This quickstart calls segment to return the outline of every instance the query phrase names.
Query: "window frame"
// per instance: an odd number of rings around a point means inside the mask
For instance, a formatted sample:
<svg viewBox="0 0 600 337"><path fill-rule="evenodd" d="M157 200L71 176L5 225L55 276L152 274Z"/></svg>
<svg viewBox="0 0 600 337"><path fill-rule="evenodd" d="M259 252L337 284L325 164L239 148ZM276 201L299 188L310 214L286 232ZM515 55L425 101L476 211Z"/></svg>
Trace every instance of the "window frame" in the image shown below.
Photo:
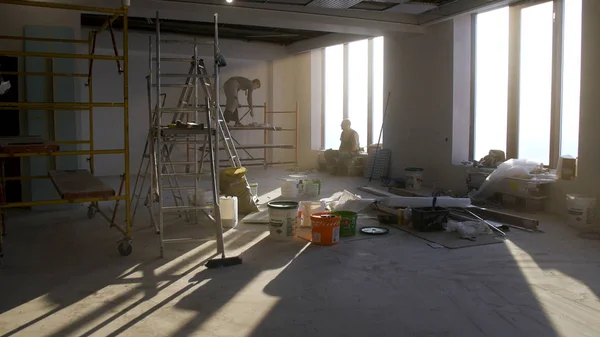
<svg viewBox="0 0 600 337"><path fill-rule="evenodd" d="M372 37L364 40L368 40L368 64L364 66L368 67L367 84L368 89L367 92L367 139L365 147L377 141L378 135L374 135L372 128L373 128L374 106L373 108L374 100L374 46L373 40L378 37ZM343 118L348 118L349 94L349 73L352 69L349 69L349 43L356 41L351 41L349 42L343 43L344 50L343 57L343 69L344 67L343 86L344 95L343 104ZM321 48L322 62L322 68L321 77L323 91L321 104L322 108L322 124L323 126L321 132L321 148L325 148L326 129L325 124L325 114L326 116L325 103L326 94L325 89L325 63L326 47Z"/></svg>
<svg viewBox="0 0 600 337"><path fill-rule="evenodd" d="M521 11L525 8L549 2L553 3L554 20L553 25L552 78L551 88L551 113L550 140L550 152L548 162L544 163L546 167L555 168L560 155L561 133L561 113L563 64L564 18L564 0L548 0L509 5L509 56L508 89L507 130L506 159L518 158L519 140L520 69L520 61ZM476 78L477 60L476 55L477 47L476 43L477 37L477 15L485 12L472 13L472 43L471 54L472 58L471 67L471 121L475 121L476 115L475 107L476 95ZM474 158L475 140L475 123L471 123L470 132L470 144L469 155L471 160L478 160L481 158ZM490 10L502 8L498 7Z"/></svg>

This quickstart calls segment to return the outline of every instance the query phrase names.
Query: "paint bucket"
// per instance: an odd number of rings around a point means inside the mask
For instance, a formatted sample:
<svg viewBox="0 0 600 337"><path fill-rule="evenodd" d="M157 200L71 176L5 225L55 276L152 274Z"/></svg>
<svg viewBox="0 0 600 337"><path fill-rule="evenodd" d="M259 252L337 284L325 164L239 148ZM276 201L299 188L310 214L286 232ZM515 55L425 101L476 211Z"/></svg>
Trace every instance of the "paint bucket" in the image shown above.
<svg viewBox="0 0 600 337"><path fill-rule="evenodd" d="M297 224L298 210L299 203L294 201L274 201L267 204L269 212L269 229L271 237L278 240L292 240L294 235L294 230Z"/></svg>
<svg viewBox="0 0 600 337"><path fill-rule="evenodd" d="M311 242L318 245L334 245L339 243L339 239L340 225L341 216L336 214L328 213L316 213L311 216L312 232L312 238Z"/></svg>
<svg viewBox="0 0 600 337"><path fill-rule="evenodd" d="M332 213L341 216L340 227L340 237L344 237L353 236L356 234L357 213L349 211L337 211Z"/></svg>
<svg viewBox="0 0 600 337"><path fill-rule="evenodd" d="M258 197L258 183L252 182L254 183L249 183L250 190L251 194L255 197Z"/></svg>
<svg viewBox="0 0 600 337"><path fill-rule="evenodd" d="M567 210L567 224L570 226L584 226L593 224L595 217L596 202L596 198L588 196L577 194L566 194Z"/></svg>
<svg viewBox="0 0 600 337"><path fill-rule="evenodd" d="M320 195L321 189L321 180L304 180L303 183L303 195L307 197L316 197Z"/></svg>
<svg viewBox="0 0 600 337"><path fill-rule="evenodd" d="M300 227L304 227L311 228L311 215L319 212L323 212L326 210L322 206L321 202L307 201L300 201L299 205L299 209Z"/></svg>
<svg viewBox="0 0 600 337"><path fill-rule="evenodd" d="M291 178L283 178L281 182L281 196L285 198L295 198L299 196L301 191L300 186L301 186L301 182L299 180Z"/></svg>
<svg viewBox="0 0 600 337"><path fill-rule="evenodd" d="M412 167L410 168L406 168L405 171L406 180L405 181L405 185L406 189L417 190L421 189L421 185L423 180L423 171L425 171L421 168L416 168Z"/></svg>
<svg viewBox="0 0 600 337"><path fill-rule="evenodd" d="M236 226L238 222L238 200L236 196L220 196L220 202L219 207L220 205L221 218L222 226L226 228L232 228Z"/></svg>

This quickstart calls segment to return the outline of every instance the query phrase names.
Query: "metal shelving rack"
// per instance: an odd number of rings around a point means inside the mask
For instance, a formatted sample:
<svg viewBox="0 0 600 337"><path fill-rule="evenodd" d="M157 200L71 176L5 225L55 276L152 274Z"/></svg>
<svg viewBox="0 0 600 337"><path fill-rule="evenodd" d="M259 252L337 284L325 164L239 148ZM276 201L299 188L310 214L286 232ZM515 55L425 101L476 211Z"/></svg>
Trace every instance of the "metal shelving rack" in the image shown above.
<svg viewBox="0 0 600 337"><path fill-rule="evenodd" d="M0 110L17 110L21 111L38 110L50 112L63 110L78 111L88 111L90 136L88 140L72 140L64 141L46 140L39 137L22 136L5 139L1 145L0 158L2 169L2 199L0 209L4 215L8 208L16 208L75 203L90 203L87 216L91 217L98 212L110 223L110 227L118 229L124 236L117 246L120 254L126 256L132 252L130 222L129 125L128 102L128 16L129 1L124 0L120 8L104 8L35 1L11 0L0 0L1 4L107 14L108 18L102 26L90 34L87 40L42 38L15 36L0 36L0 40L40 41L46 42L87 44L89 52L85 54L71 54L1 50L0 55L20 57L60 58L89 61L89 74L71 73L39 72L18 71L4 74L23 76L36 76L55 77L59 76L88 78L88 102L0 102ZM58 171L49 171L48 175L34 176L4 177L4 163L6 158L36 156L88 156L90 170ZM95 107L118 108L123 110L124 136L124 146L120 149L96 149L94 143L93 113ZM123 101L114 103L93 101L92 65L94 60L103 60L116 61L123 78ZM6 181L15 180L32 180L34 179L51 179L62 199L53 200L29 201L7 203L4 186ZM106 154L122 154L124 158L124 172L119 193L107 186L94 176L94 156ZM94 55L95 37L104 30L111 29L112 22L119 19L123 20L123 55L119 56L115 45L115 55ZM112 217L106 216L98 207L99 201L116 201ZM121 200L125 201L125 220L122 226L117 224L115 220L118 205ZM59 151L59 147L64 144L88 145L89 150ZM3 250L2 234L0 235L0 264ZM4 222L0 232L5 233Z"/></svg>
<svg viewBox="0 0 600 337"><path fill-rule="evenodd" d="M264 111L263 124L272 126L230 126L228 130L235 131L262 131L264 140L262 144L242 144L233 138L236 145L236 149L246 154L247 158L240 158L242 166L262 166L266 169L268 166L283 165L288 165L292 164L298 167L299 121L299 105L296 101L295 110L283 111L268 111L266 101L263 105L255 105L253 109L262 108ZM269 161L269 151L274 149L295 150L294 161ZM278 131L289 132L294 132L294 143L281 143L277 144L273 143L269 143L269 133ZM295 123L294 128L288 128L273 126L273 116L280 114L293 114ZM255 157L248 151L254 149L263 149L263 157ZM222 159L220 166L226 168L228 160ZM187 159L190 160L190 152L188 148L187 155ZM241 105L242 108L248 108L248 105ZM223 108L227 105L220 105Z"/></svg>

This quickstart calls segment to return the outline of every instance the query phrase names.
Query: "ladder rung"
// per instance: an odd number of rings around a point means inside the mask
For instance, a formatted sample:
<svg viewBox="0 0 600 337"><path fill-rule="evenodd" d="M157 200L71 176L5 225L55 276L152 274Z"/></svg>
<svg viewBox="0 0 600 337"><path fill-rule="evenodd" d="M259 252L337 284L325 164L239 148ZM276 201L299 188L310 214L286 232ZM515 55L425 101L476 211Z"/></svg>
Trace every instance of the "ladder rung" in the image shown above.
<svg viewBox="0 0 600 337"><path fill-rule="evenodd" d="M164 162L161 164L166 165L175 165L190 164L194 164L194 162L192 161L167 161L169 162Z"/></svg>
<svg viewBox="0 0 600 337"><path fill-rule="evenodd" d="M198 108L160 108L161 112L176 113L196 112L206 112L206 109L201 107L196 107Z"/></svg>
<svg viewBox="0 0 600 337"><path fill-rule="evenodd" d="M192 40L185 40L187 39L182 40L178 39L162 39L161 38L160 43L171 44L192 44L192 45L196 44L209 45L214 44L214 40L210 39Z"/></svg>
<svg viewBox="0 0 600 337"><path fill-rule="evenodd" d="M192 84L161 84L160 87L166 87L183 88L191 88L195 86ZM153 87L157 87L159 85L157 84L152 84Z"/></svg>
<svg viewBox="0 0 600 337"><path fill-rule="evenodd" d="M193 58L172 58L162 57L161 56L160 61L173 62L192 62L194 61ZM158 60L157 59L155 56L151 59L154 61Z"/></svg>
<svg viewBox="0 0 600 337"><path fill-rule="evenodd" d="M176 211L193 210L212 209L213 207L213 205L207 205L203 206L169 206L163 207L163 210L166 211Z"/></svg>
<svg viewBox="0 0 600 337"><path fill-rule="evenodd" d="M203 78L212 78L212 76L203 74L188 74L170 73L163 73L165 74L160 74L160 77L171 78L196 78L194 77Z"/></svg>
<svg viewBox="0 0 600 337"><path fill-rule="evenodd" d="M198 173L174 173L162 174L162 176L170 177L171 176L175 177L175 176L179 177L179 176L183 177L188 176L192 177L195 176L204 175L207 173L205 172L200 172Z"/></svg>
<svg viewBox="0 0 600 337"><path fill-rule="evenodd" d="M169 187L163 186L162 189L167 190L192 190L197 188L194 186L187 186Z"/></svg>

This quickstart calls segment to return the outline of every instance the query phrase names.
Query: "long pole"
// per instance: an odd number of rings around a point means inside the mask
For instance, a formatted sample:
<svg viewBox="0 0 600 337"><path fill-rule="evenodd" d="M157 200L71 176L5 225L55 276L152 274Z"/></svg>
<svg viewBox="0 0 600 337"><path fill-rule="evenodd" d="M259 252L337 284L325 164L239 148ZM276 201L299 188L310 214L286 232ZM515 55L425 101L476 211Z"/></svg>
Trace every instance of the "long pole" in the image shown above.
<svg viewBox="0 0 600 337"><path fill-rule="evenodd" d="M391 92L388 92L388 95L386 100L386 104L382 120L382 123L379 135L375 154L373 161L372 167L369 179L369 181L372 181L374 170L375 167L378 154L379 146L381 141L382 133L385 121L385 116L386 118Z"/></svg>
<svg viewBox="0 0 600 337"><path fill-rule="evenodd" d="M221 132L220 121L222 117L220 109L219 88L219 64L218 59L219 55L218 40L218 14L214 13L214 84L213 88L214 96L212 104L214 108L214 120L216 124L214 141L214 156L211 158L212 164L214 199L215 222L217 231L217 253L221 254L222 258L225 258L223 232L220 209L219 188L220 167L219 156L220 147L219 142L221 136ZM209 140L212 135L210 128L209 131ZM208 124L209 126L211 122L209 117Z"/></svg>

